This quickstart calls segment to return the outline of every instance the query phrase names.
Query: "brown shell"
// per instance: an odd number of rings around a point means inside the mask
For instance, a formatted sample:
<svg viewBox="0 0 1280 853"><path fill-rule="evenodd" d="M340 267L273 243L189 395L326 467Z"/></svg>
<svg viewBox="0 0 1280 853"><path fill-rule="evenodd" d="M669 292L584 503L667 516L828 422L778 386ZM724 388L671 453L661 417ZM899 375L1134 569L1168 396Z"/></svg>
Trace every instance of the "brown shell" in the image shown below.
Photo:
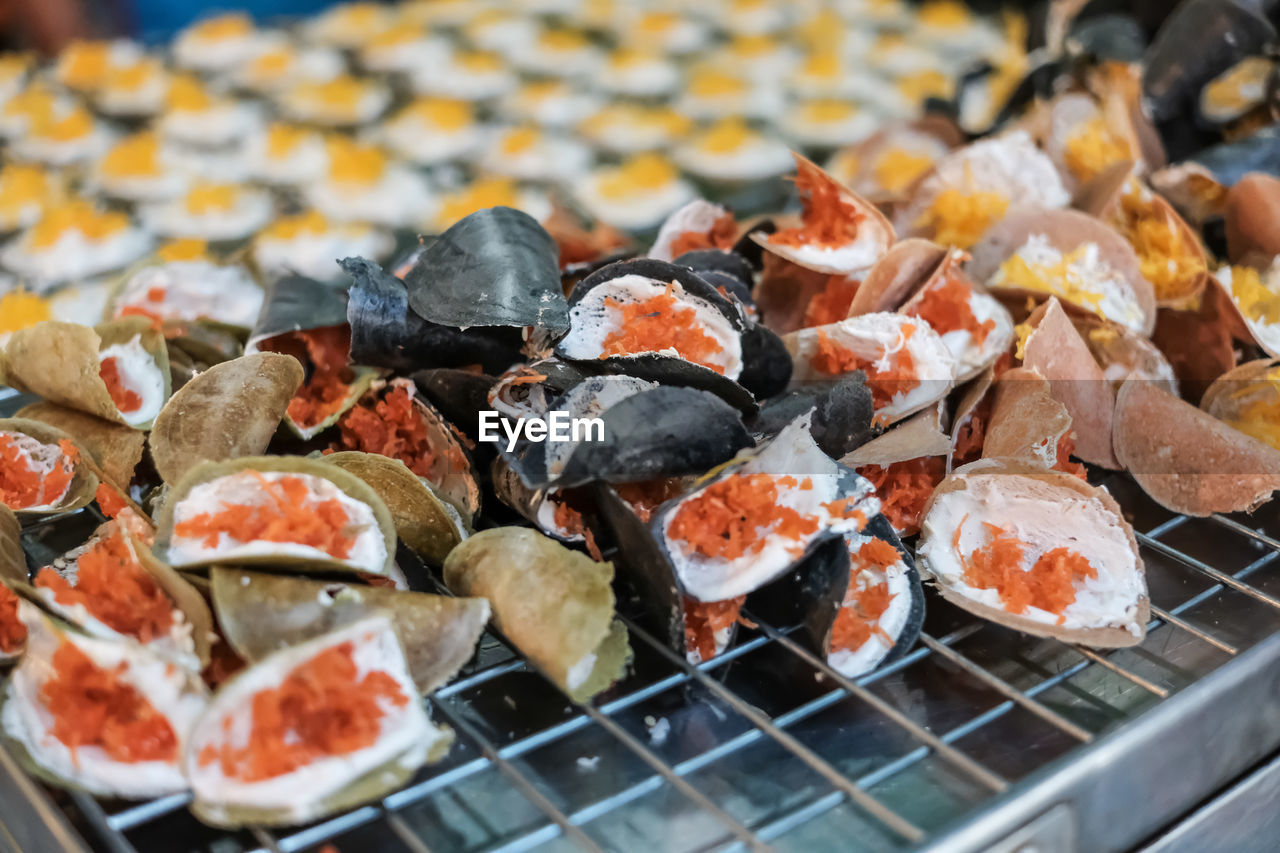
<svg viewBox="0 0 1280 853"><path fill-rule="evenodd" d="M1078 127L1091 121L1096 117L1103 119L1109 133L1118 134L1128 150L1127 161L1130 169L1142 159L1136 135L1124 110L1115 108L1114 104L1099 103L1086 93L1074 91L1060 94L1054 97L1049 107L1045 131L1044 147L1057 168L1066 187L1074 193L1089 181L1081 181L1068 166L1066 156L1066 147L1071 135Z"/></svg>
<svg viewBox="0 0 1280 853"><path fill-rule="evenodd" d="M1247 263L1249 259L1263 257L1268 261L1280 253L1280 179L1264 173L1249 173L1227 191L1223 212L1229 260L1233 263Z"/></svg>
<svg viewBox="0 0 1280 853"><path fill-rule="evenodd" d="M1234 340L1253 340L1233 302L1215 280L1202 291L1198 307L1193 310L1160 309L1152 340L1173 368L1184 397L1196 401L1211 382L1235 366L1237 359Z"/></svg>
<svg viewBox="0 0 1280 853"><path fill-rule="evenodd" d="M863 218L858 224L859 229L869 229L876 233L879 245L886 251L895 243L896 237L892 224L874 204L858 195L803 155L793 152L797 168L797 182L825 182L835 189L841 200L854 208ZM807 266L787 246L776 244L771 240L771 235L753 231L751 238L768 252L784 257L802 267ZM822 272L843 274L842 270L824 270L813 267L807 267Z"/></svg>
<svg viewBox="0 0 1280 853"><path fill-rule="evenodd" d="M923 457L944 456L950 452L952 445L951 438L941 430L944 405L940 402L933 407L922 410L876 438L851 451L839 460L844 465L855 468L865 465L877 465L886 466L894 463Z"/></svg>
<svg viewBox="0 0 1280 853"><path fill-rule="evenodd" d="M1149 177L1152 186L1171 203L1188 222L1199 225L1223 213L1228 190L1207 168L1193 161L1186 161L1166 167L1152 173Z"/></svg>
<svg viewBox="0 0 1280 853"><path fill-rule="evenodd" d="M908 238L894 245L870 270L859 286L850 307L849 316L896 310L941 272L949 254L947 249L923 238Z"/></svg>
<svg viewBox="0 0 1280 853"><path fill-rule="evenodd" d="M149 547L131 534L127 534L140 565L170 599L192 627L192 641L195 654L202 667L210 663L212 642L215 638L213 616L203 595L180 574L153 554Z"/></svg>
<svg viewBox="0 0 1280 853"><path fill-rule="evenodd" d="M831 274L808 269L770 252L763 252L763 267L759 281L753 291L753 297L764 325L776 334L783 335L804 327L807 309L813 297L823 292Z"/></svg>
<svg viewBox="0 0 1280 853"><path fill-rule="evenodd" d="M147 436L141 431L73 409L47 402L39 402L27 406L18 411L14 416L44 423L61 430L71 436L78 446L89 453L102 473L100 475L123 492L132 480L136 469L142 458Z"/></svg>
<svg viewBox="0 0 1280 853"><path fill-rule="evenodd" d="M987 283L1004 261L1013 256L1031 235L1045 235L1050 246L1065 253L1087 243L1098 245L1100 258L1112 269L1123 275L1133 290L1135 300L1143 318L1142 334L1149 335L1154 327L1156 316L1155 296L1151 283L1142 276L1139 260L1126 240L1101 221L1078 211L1019 207L1011 209L1001 221L992 227L972 250L972 260L967 271L979 283ZM1000 288L1001 292L1043 300L1047 295L1013 288Z"/></svg>
<svg viewBox="0 0 1280 853"><path fill-rule="evenodd" d="M1124 379L1133 374L1146 379L1173 373L1172 366L1158 347L1149 339L1141 336L1122 326L1095 316L1084 317L1074 316L1072 321L1083 340L1104 372L1110 367L1119 366L1126 370L1126 375L1119 380L1113 379L1112 384L1117 389ZM1176 381L1170 381L1165 384L1171 392L1176 393L1178 389Z"/></svg>
<svg viewBox="0 0 1280 853"><path fill-rule="evenodd" d="M974 414L990 390L994 382L994 368L989 367L969 382L954 409L949 437L950 445L947 456L947 469L949 474L952 467L956 445L962 428Z"/></svg>
<svg viewBox="0 0 1280 853"><path fill-rule="evenodd" d="M1047 467L1044 460L1045 448L1054 455L1057 442L1071 427L1071 418L1065 406L1051 395L1049 382L1034 369L1023 367L1011 369L1002 374L994 389L994 403L986 429L982 453L984 458L998 457L1017 460L1032 466Z"/></svg>
<svg viewBox="0 0 1280 853"><path fill-rule="evenodd" d="M1280 364L1280 359L1266 358L1245 363L1225 373L1212 383L1205 392L1199 407L1214 417L1225 421L1237 419L1246 404L1255 400L1261 394L1275 396L1278 387L1266 378L1266 374Z"/></svg>
<svg viewBox="0 0 1280 853"><path fill-rule="evenodd" d="M1129 379L1121 388L1116 400L1114 441L1116 456L1152 499L1171 511L1204 517L1217 512L1249 511L1266 502L1280 486L1280 453L1149 382Z"/></svg>
<svg viewBox="0 0 1280 853"><path fill-rule="evenodd" d="M1003 476L1011 489L1018 478L1035 480L1047 486L1072 492L1081 497L1099 501L1123 528L1136 561L1136 570L1144 574L1144 567L1136 539L1130 526L1124 519L1121 508L1105 489L1097 488L1070 474L1010 459L992 458L978 461L955 470L936 487L923 512L925 519L941 496L966 488L965 477L972 474L997 474ZM1038 622L1002 609L982 604L954 591L946 585L935 583L940 594L950 602L982 618L1025 633L1098 648L1121 648L1139 644L1144 637L1135 637L1123 628L1070 629ZM1151 617L1148 596L1142 596L1136 621L1144 630ZM1064 519L1064 532L1080 532L1071 530L1069 519Z"/></svg>
<svg viewBox="0 0 1280 853"><path fill-rule="evenodd" d="M1216 289L1222 296L1225 301L1225 315L1224 319L1235 338L1244 341L1251 341L1270 356L1280 358L1280 344L1266 341L1263 336L1254 333L1228 285L1224 281L1221 275L1215 274L1210 277L1212 282L1210 289ZM1262 276L1269 262L1262 263L1255 257L1253 263L1243 264L1258 270Z"/></svg>
<svg viewBox="0 0 1280 853"><path fill-rule="evenodd" d="M218 461L262 454L281 423L290 400L303 381L303 369L297 360L287 355L262 352L223 362L198 375L172 396L156 419L149 442L157 471L167 483L176 483L191 468L204 461Z"/></svg>
<svg viewBox="0 0 1280 853"><path fill-rule="evenodd" d="M91 327L60 321L50 320L13 332L5 351L7 381L15 387L40 396L46 401L82 411L116 423L126 423L99 374L100 367L98 357L102 348L131 340L136 335L140 336L142 345L153 357L163 377L167 397L170 384L167 347L163 335L152 329L148 318L130 317ZM147 429L150 424L143 424L136 428Z"/></svg>
<svg viewBox="0 0 1280 853"><path fill-rule="evenodd" d="M1049 380L1052 395L1065 406L1075 431L1076 455L1087 462L1111 469L1120 467L1112 451L1112 411L1114 407L1114 392L1090 350L1056 299L1052 297L1028 319L1034 328L1026 341L1023 364Z"/></svg>
<svg viewBox="0 0 1280 853"><path fill-rule="evenodd" d="M0 504L0 582L10 582L27 583L29 576L25 556L20 540L21 526L15 514L5 504Z"/></svg>

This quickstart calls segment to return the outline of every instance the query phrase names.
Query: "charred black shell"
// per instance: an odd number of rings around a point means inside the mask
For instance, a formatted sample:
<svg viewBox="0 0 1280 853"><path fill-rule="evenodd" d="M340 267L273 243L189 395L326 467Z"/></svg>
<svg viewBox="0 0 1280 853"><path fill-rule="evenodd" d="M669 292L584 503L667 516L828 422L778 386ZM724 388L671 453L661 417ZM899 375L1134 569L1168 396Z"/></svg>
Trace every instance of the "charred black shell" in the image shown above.
<svg viewBox="0 0 1280 853"><path fill-rule="evenodd" d="M528 214L509 207L493 207L473 213L454 224L427 247L404 278L410 307L428 322L461 329L479 326L539 327L560 333L569 327L568 312L561 287L557 247L551 235Z"/></svg>
<svg viewBox="0 0 1280 853"><path fill-rule="evenodd" d="M810 410L814 410L810 433L822 451L836 460L875 437L878 431L873 427L874 407L871 393L861 372L856 372L829 386L806 386L770 399L747 425L757 441L771 438L799 416Z"/></svg>
<svg viewBox="0 0 1280 853"><path fill-rule="evenodd" d="M715 249L699 249L684 253L673 260L674 264L688 267L701 274L712 272L724 274L738 280L749 290L754 279L754 273L751 266L745 258L735 252Z"/></svg>
<svg viewBox="0 0 1280 853"><path fill-rule="evenodd" d="M480 364L487 373L499 373L518 359L523 336L518 328L472 328L464 330L429 322L413 311L405 283L365 258L346 258L339 263L352 278L349 303L345 317L350 323L352 332L351 357L355 363L407 371L425 368Z"/></svg>
<svg viewBox="0 0 1280 853"><path fill-rule="evenodd" d="M342 288L297 274L289 274L276 279L270 287L257 321L249 339L251 343L264 340L293 331L304 331L343 325L347 322L347 293Z"/></svg>

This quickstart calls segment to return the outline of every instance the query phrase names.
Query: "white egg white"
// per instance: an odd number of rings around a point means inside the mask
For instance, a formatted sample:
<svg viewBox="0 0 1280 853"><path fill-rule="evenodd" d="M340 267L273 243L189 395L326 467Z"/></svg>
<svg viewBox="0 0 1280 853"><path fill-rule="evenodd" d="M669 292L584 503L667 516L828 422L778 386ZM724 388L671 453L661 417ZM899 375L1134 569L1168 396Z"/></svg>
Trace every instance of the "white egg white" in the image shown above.
<svg viewBox="0 0 1280 853"><path fill-rule="evenodd" d="M687 181L678 178L658 186L648 188L620 197L611 197L601 192L600 184L605 175L602 171L597 170L576 181L571 189L574 197L592 217L618 228L634 230L643 230L658 226L665 217L697 196L694 188Z"/></svg>
<svg viewBox="0 0 1280 853"><path fill-rule="evenodd" d="M294 272L321 281L329 281L344 275L337 262L346 257L362 257L383 260L394 248L394 238L384 230L357 223L334 223L320 233L307 232L289 240L271 235L269 230L255 238L252 250L254 262L268 278Z"/></svg>
<svg viewBox="0 0 1280 853"><path fill-rule="evenodd" d="M199 259L166 262L142 267L127 278L112 301L113 315L119 318L125 308L135 307L166 320L185 320L210 319L235 327L250 328L254 325L265 298L265 292L245 267L237 264L220 264L210 260Z"/></svg>
<svg viewBox="0 0 1280 853"><path fill-rule="evenodd" d="M131 225L98 239L91 239L77 229L67 229L53 245L38 248L31 245L31 231L24 232L0 250L0 264L35 287L45 287L65 281L82 279L122 268L142 257L152 247L152 237L144 230Z"/></svg>
<svg viewBox="0 0 1280 853"><path fill-rule="evenodd" d="M213 241L237 240L247 237L268 223L274 212L274 203L269 193L255 188L238 187L232 208L225 210L194 211L188 206L186 198L171 199L142 205L139 209L139 216L144 225L154 233L171 238L192 238Z"/></svg>
<svg viewBox="0 0 1280 853"><path fill-rule="evenodd" d="M732 150L714 150L707 147L703 137L695 136L674 150L673 159L687 172L696 177L713 181L728 182L761 180L781 175L793 169L794 161L789 147L778 139L753 132Z"/></svg>
<svg viewBox="0 0 1280 853"><path fill-rule="evenodd" d="M366 222L393 228L418 227L431 219L437 208L437 199L431 186L421 174L405 166L393 164L386 168L381 177L371 184L337 181L327 178L304 188L304 196L309 205L334 221L347 222Z"/></svg>
<svg viewBox="0 0 1280 853"><path fill-rule="evenodd" d="M428 69L419 69L410 76L410 83L413 91L418 94L455 98L463 100L480 101L498 98L518 87L518 79L512 71L505 67L478 69L467 65L455 56L448 61Z"/></svg>
<svg viewBox="0 0 1280 853"><path fill-rule="evenodd" d="M555 182L570 181L584 173L590 166L592 159L589 149L571 138L540 133L532 144L513 151L506 146L511 131L500 130L493 133L480 159L481 168L487 172L526 181L546 181Z"/></svg>

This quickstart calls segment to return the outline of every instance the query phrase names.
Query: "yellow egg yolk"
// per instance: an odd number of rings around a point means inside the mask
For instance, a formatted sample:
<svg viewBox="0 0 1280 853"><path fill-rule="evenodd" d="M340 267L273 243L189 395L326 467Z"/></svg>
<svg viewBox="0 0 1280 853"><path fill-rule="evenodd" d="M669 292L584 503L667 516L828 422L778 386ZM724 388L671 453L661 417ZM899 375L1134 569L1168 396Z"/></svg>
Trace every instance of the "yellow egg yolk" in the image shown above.
<svg viewBox="0 0 1280 853"><path fill-rule="evenodd" d="M308 136L310 132L306 128L280 123L274 123L268 127L266 134L266 151L269 158L275 160L286 159Z"/></svg>
<svg viewBox="0 0 1280 853"><path fill-rule="evenodd" d="M221 41L241 38L251 34L254 28L253 23L248 15L240 13L233 13L210 18L193 26L190 30L192 37L204 41Z"/></svg>
<svg viewBox="0 0 1280 853"><path fill-rule="evenodd" d="M916 14L917 20L920 24L941 29L958 29L968 24L970 20L970 14L966 6L957 0L929 0L920 7Z"/></svg>
<svg viewBox="0 0 1280 853"><path fill-rule="evenodd" d="M505 155L517 156L533 149L540 138L538 130L533 127L522 127L511 130L503 136L500 147L501 152Z"/></svg>
<svg viewBox="0 0 1280 853"><path fill-rule="evenodd" d="M63 84L74 89L92 89L100 85L112 65L111 56L111 43L106 41L77 41L69 45L61 54L58 64L58 77Z"/></svg>
<svg viewBox="0 0 1280 853"><path fill-rule="evenodd" d="M746 84L740 78L714 70L703 70L694 74L687 89L691 95L701 98L711 98L741 94L747 89Z"/></svg>
<svg viewBox="0 0 1280 853"><path fill-rule="evenodd" d="M33 88L13 96L4 106L4 115L11 117L23 117L32 123L50 120L54 113L56 100L50 91L40 88Z"/></svg>
<svg viewBox="0 0 1280 853"><path fill-rule="evenodd" d="M1028 339L1034 330L1030 323L1025 322L1016 325L1015 328L1016 341L1015 358L1022 361L1025 357L1025 351Z"/></svg>
<svg viewBox="0 0 1280 853"><path fill-rule="evenodd" d="M926 70L898 77L895 82L896 88L906 98L916 103L921 103L929 97L950 98L954 90L954 82L951 77L939 71L931 70Z"/></svg>
<svg viewBox="0 0 1280 853"><path fill-rule="evenodd" d="M259 54L250 63L248 69L248 76L251 80L262 81L276 80L285 77L295 61L295 53L289 47L282 47Z"/></svg>
<svg viewBox="0 0 1280 853"><path fill-rule="evenodd" d="M952 187L941 192L917 222L917 226L932 230L934 241L944 246L950 245L965 249L972 247L982 236L990 226L1003 216L1009 204L1009 200L999 193L982 191L966 192Z"/></svg>
<svg viewBox="0 0 1280 853"><path fill-rule="evenodd" d="M733 38L728 47L729 52L735 56L744 59L757 59L767 55L776 49L776 42L772 37L764 35L740 35Z"/></svg>
<svg viewBox="0 0 1280 853"><path fill-rule="evenodd" d="M367 46L371 49L389 49L399 47L410 43L425 36L425 31L418 25L408 22L401 22L382 31L368 41Z"/></svg>
<svg viewBox="0 0 1280 853"><path fill-rule="evenodd" d="M51 319L52 315L48 302L44 299L19 288L0 296L0 334L10 333L36 324Z"/></svg>
<svg viewBox="0 0 1280 853"><path fill-rule="evenodd" d="M546 80L526 83L520 91L520 99L527 102L538 103L555 97L564 95L568 93L568 88L562 82L554 80ZM470 113L468 107L468 124L470 120Z"/></svg>
<svg viewBox="0 0 1280 853"><path fill-rule="evenodd" d="M26 73L34 62L34 58L31 54L24 52L13 52L0 55L0 80L9 80Z"/></svg>
<svg viewBox="0 0 1280 853"><path fill-rule="evenodd" d="M182 112L201 112L210 108L214 101L203 85L196 78L188 76L181 76L173 79L168 95L168 105L170 110Z"/></svg>
<svg viewBox="0 0 1280 853"><path fill-rule="evenodd" d="M1269 325L1280 323L1280 293L1270 287L1268 282L1264 281L1258 271L1249 267L1231 266L1231 290L1234 300L1245 317L1254 322Z"/></svg>
<svg viewBox="0 0 1280 853"><path fill-rule="evenodd" d="M20 208L33 203L46 203L54 199L57 194L57 188L47 173L38 167L12 163L0 168L0 206L10 210Z"/></svg>
<svg viewBox="0 0 1280 853"><path fill-rule="evenodd" d="M827 80L836 79L842 72L842 64L839 54L832 50L822 50L811 54L806 58L800 69L802 76Z"/></svg>
<svg viewBox="0 0 1280 853"><path fill-rule="evenodd" d="M309 100L350 112L355 111L369 88L362 80L349 75L341 75L329 81L309 84L299 87L299 96L304 100Z"/></svg>
<svg viewBox="0 0 1280 853"><path fill-rule="evenodd" d="M204 260L207 256L207 244L204 240L190 239L179 239L167 243L157 250L157 257L166 262L174 262Z"/></svg>
<svg viewBox="0 0 1280 853"><path fill-rule="evenodd" d="M641 154L614 168L601 171L598 183L598 190L603 197L616 200L643 194L647 191L658 189L676 180L678 172L671 163L657 154Z"/></svg>
<svg viewBox="0 0 1280 853"><path fill-rule="evenodd" d="M797 29L797 36L811 48L823 52L828 52L838 47L845 32L846 25L840 17L834 10L828 8L820 11L809 19Z"/></svg>
<svg viewBox="0 0 1280 853"><path fill-rule="evenodd" d="M886 150L877 158L873 167L873 175L876 181L884 190L895 193L904 191L933 165L933 158L927 154L921 154L897 147Z"/></svg>
<svg viewBox="0 0 1280 853"><path fill-rule="evenodd" d="M330 176L334 181L366 185L374 184L383 176L388 162L386 154L376 146L359 144L346 138L333 138L329 144L330 162Z"/></svg>
<svg viewBox="0 0 1280 853"><path fill-rule="evenodd" d="M1255 105L1265 93L1266 80L1272 69L1272 61L1258 56L1252 56L1245 59L1206 85L1203 97L1210 107L1237 112L1245 110Z"/></svg>
<svg viewBox="0 0 1280 853"><path fill-rule="evenodd" d="M113 68L108 70L103 87L104 91L127 92L135 92L141 89L149 82L162 73L162 66L158 61L146 59L127 66Z"/></svg>
<svg viewBox="0 0 1280 853"><path fill-rule="evenodd" d="M330 226L325 217L317 211L309 211L293 216L279 219L262 231L262 237L275 240L288 241L294 240L300 237L323 234L329 230Z"/></svg>
<svg viewBox="0 0 1280 853"><path fill-rule="evenodd" d="M1129 149L1122 138L1111 132L1103 118L1097 115L1074 130L1064 144L1064 158L1068 169L1078 181L1089 181L1110 166L1129 158Z"/></svg>
<svg viewBox="0 0 1280 853"><path fill-rule="evenodd" d="M495 54L484 52L466 52L455 55L455 63L460 67L468 71L478 73L489 73L501 71L503 67L502 60Z"/></svg>
<svg viewBox="0 0 1280 853"><path fill-rule="evenodd" d="M657 61L658 57L651 53L640 49L630 48L623 48L615 51L608 57L608 64L613 68L620 70L633 69Z"/></svg>
<svg viewBox="0 0 1280 853"><path fill-rule="evenodd" d="M187 211L196 216L225 213L234 209L239 195L238 187L231 184L199 184L192 188L186 197L185 204Z"/></svg>
<svg viewBox="0 0 1280 853"><path fill-rule="evenodd" d="M644 36L661 36L676 28L680 22L680 17L677 13L663 12L657 12L644 15L635 23L635 31Z"/></svg>
<svg viewBox="0 0 1280 853"><path fill-rule="evenodd" d="M1101 313L1101 304L1104 294L1089 288L1074 267L1083 260L1088 248L1087 244L1061 256L1057 261L1050 263L1029 263L1017 254L1008 258L1000 267L1004 286L1021 288L1033 292L1051 294L1071 303L1085 307L1096 313Z"/></svg>
<svg viewBox="0 0 1280 853"><path fill-rule="evenodd" d="M467 102L442 98L424 98L415 101L408 109L410 115L436 128L451 131L460 130L472 124L473 120L472 108Z"/></svg>
<svg viewBox="0 0 1280 853"><path fill-rule="evenodd" d="M157 175L161 172L160 147L158 138L154 132L145 131L126 138L115 145L104 157L99 167L105 176L116 178L149 177Z"/></svg>
<svg viewBox="0 0 1280 853"><path fill-rule="evenodd" d="M756 134L741 118L730 118L719 121L701 134L696 143L698 147L707 152L725 154L737 151L752 141Z"/></svg>
<svg viewBox="0 0 1280 853"><path fill-rule="evenodd" d="M589 46L589 41L582 34L568 30L555 29L546 31L541 34L538 40L541 47L551 52L573 52L581 50Z"/></svg>
<svg viewBox="0 0 1280 853"><path fill-rule="evenodd" d="M66 234L77 231L90 241L100 241L127 228L129 220L124 213L113 211L99 211L88 201L76 200L47 211L44 216L29 232L30 247L34 249L52 248Z"/></svg>
<svg viewBox="0 0 1280 853"><path fill-rule="evenodd" d="M33 136L52 142L68 142L83 138L91 134L94 128L92 115L82 107L77 106L63 116L35 122L32 129Z"/></svg>
<svg viewBox="0 0 1280 853"><path fill-rule="evenodd" d="M1253 383L1233 393L1233 397L1249 396L1255 398L1242 405L1237 418L1226 421L1233 428L1275 448L1280 450L1280 368L1272 368L1266 373L1263 381Z"/></svg>
<svg viewBox="0 0 1280 853"><path fill-rule="evenodd" d="M443 229L476 211L498 206L518 207L519 195L514 181L496 178L478 180L464 189L448 195L442 200L439 218L439 227Z"/></svg>
<svg viewBox="0 0 1280 853"><path fill-rule="evenodd" d="M378 27L381 22L381 17L384 7L377 3L350 3L333 10L330 20L336 29L354 31L358 33L366 33Z"/></svg>
<svg viewBox="0 0 1280 853"><path fill-rule="evenodd" d="M816 99L805 102L801 107L801 114L806 121L818 124L834 124L845 121L857 114L857 108L848 102L836 99Z"/></svg>

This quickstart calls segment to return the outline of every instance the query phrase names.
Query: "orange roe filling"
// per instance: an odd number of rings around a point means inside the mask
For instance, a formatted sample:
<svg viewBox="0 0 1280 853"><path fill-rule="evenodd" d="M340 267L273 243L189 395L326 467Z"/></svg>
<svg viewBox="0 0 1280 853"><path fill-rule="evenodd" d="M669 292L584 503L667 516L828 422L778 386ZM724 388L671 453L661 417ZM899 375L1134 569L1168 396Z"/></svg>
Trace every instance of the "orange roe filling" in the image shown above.
<svg viewBox="0 0 1280 853"><path fill-rule="evenodd" d="M311 375L289 404L287 414L299 428L306 429L317 426L340 410L350 394L353 373L348 366L348 356L350 348L350 326L342 325L318 329L289 332L260 343L262 349L294 356L305 365L312 365Z"/></svg>
<svg viewBox="0 0 1280 853"><path fill-rule="evenodd" d="M764 548L768 536L778 536L798 542L796 547L802 550L804 540L819 530L817 518L803 515L793 508L778 505L778 484L773 476L766 474L734 474L708 487L697 495L683 502L675 512L668 530L670 538L680 543L686 554L732 560Z"/></svg>
<svg viewBox="0 0 1280 853"><path fill-rule="evenodd" d="M8 435L0 434L0 501L10 508L16 510L52 504L62 500L74 477L74 466L79 454L77 448L64 438L58 445L64 457L46 475L27 461L15 439Z"/></svg>
<svg viewBox="0 0 1280 853"><path fill-rule="evenodd" d="M945 474L945 459L941 457L922 457L917 459L895 462L887 466L869 465L858 468L858 473L871 482L882 504L881 512L894 528L906 537L918 532L923 509L934 490Z"/></svg>
<svg viewBox="0 0 1280 853"><path fill-rule="evenodd" d="M881 370L874 361L867 360L844 348L827 336L825 330L818 330L817 335L817 349L809 361L815 370L826 375L840 375L860 369L867 375L867 386L872 392L874 408L879 409L889 404L896 394L907 392L921 384L915 374L915 363L905 345L889 356L889 366ZM904 338L910 338L916 328L911 325L903 325L902 330Z"/></svg>
<svg viewBox="0 0 1280 853"><path fill-rule="evenodd" d="M111 760L127 763L150 761L175 762L179 756L178 739L168 720L135 688L121 679L128 666L123 663L111 669L101 668L71 642L64 640L52 656L52 675L39 691L41 700L54 719L49 733L73 751L82 747L99 747Z"/></svg>
<svg viewBox="0 0 1280 853"><path fill-rule="evenodd" d="M106 483L99 483L95 495L95 499L102 513L109 518L116 518L125 510L129 508L127 503L121 495L112 487Z"/></svg>
<svg viewBox="0 0 1280 853"><path fill-rule="evenodd" d="M940 334L955 331L969 331L975 346L981 346L996 326L995 319L989 319L979 324L971 308L970 299L974 291L969 285L958 277L951 276L945 278L940 285L926 289L919 303L910 307L905 313L925 320Z"/></svg>
<svg viewBox="0 0 1280 853"><path fill-rule="evenodd" d="M686 252L707 249L727 250L732 248L736 241L737 231L737 223L732 213L725 213L716 220L709 231L683 231L673 241L671 247L671 257L678 257Z"/></svg>
<svg viewBox="0 0 1280 853"><path fill-rule="evenodd" d="M1083 464L1071 461L1070 456L1074 453L1075 444L1070 431L1066 431L1058 440L1056 447L1056 462L1052 469L1071 474L1083 480L1087 480L1087 469Z"/></svg>
<svg viewBox="0 0 1280 853"><path fill-rule="evenodd" d="M225 777L251 783L286 775L326 757L347 755L373 745L380 735L387 704L400 709L411 701L396 680L386 672L372 671L360 676L354 657L354 644L349 642L324 650L292 671L279 687L259 691L252 699L252 730L246 745L239 747L226 743L206 746L199 752L198 763L204 768L217 760Z"/></svg>
<svg viewBox="0 0 1280 853"><path fill-rule="evenodd" d="M1027 572L1022 567L1026 546L1013 534L993 524L983 523L990 539L987 545L977 548L966 558L961 558L965 582L977 588L997 590L1002 603L1010 613L1020 614L1033 607L1059 615L1059 625L1064 621L1063 611L1076 600L1076 583L1097 576L1097 571L1082 555L1064 547L1055 548L1041 555ZM958 542L960 527L952 540Z"/></svg>
<svg viewBox="0 0 1280 853"><path fill-rule="evenodd" d="M0 652L11 654L21 649L27 639L27 629L24 623L19 619L19 600L16 594L6 585L0 583Z"/></svg>
<svg viewBox="0 0 1280 853"><path fill-rule="evenodd" d="M873 538L862 545L856 554L848 591L833 625L830 650L857 651L875 634L891 644L893 640L877 623L887 610L893 597L886 581L879 581L862 586L857 583L860 573L869 566L883 572L902 559L896 548L883 540Z"/></svg>
<svg viewBox="0 0 1280 853"><path fill-rule="evenodd" d="M400 460L419 477L428 477L434 460L426 424L413 407L412 400L406 386L396 386L381 399L370 405L363 403L350 410L339 422L340 439L331 450L356 450L378 454Z"/></svg>
<svg viewBox="0 0 1280 853"><path fill-rule="evenodd" d="M802 202L801 226L779 230L767 239L773 244L796 247L806 245L830 248L844 246L856 240L859 225L866 217L856 209L852 203L842 197L838 185L824 176L817 170L801 166L795 180Z"/></svg>
<svg viewBox="0 0 1280 853"><path fill-rule="evenodd" d="M569 535L582 535L585 531L585 523L582 515L565 501L554 501L554 508L553 519L556 526Z"/></svg>
<svg viewBox="0 0 1280 853"><path fill-rule="evenodd" d="M841 275L829 275L825 281L823 291L811 297L806 307L802 323L806 328L831 324L846 319L860 283Z"/></svg>
<svg viewBox="0 0 1280 853"><path fill-rule="evenodd" d="M604 298L604 304L621 314L621 327L605 336L600 358L673 349L684 359L704 366L722 374L726 371L711 360L722 352L722 347L715 339L700 328L694 307L680 305L675 294L673 281L663 293L635 303L624 303L611 297Z"/></svg>
<svg viewBox="0 0 1280 853"><path fill-rule="evenodd" d="M88 613L115 631L135 638L144 643L168 634L174 623L174 605L156 582L143 568L122 534L117 531L97 542L78 558L75 585L51 568L42 568L35 581L36 587L50 590L58 603L66 607L83 606Z"/></svg>
<svg viewBox="0 0 1280 853"><path fill-rule="evenodd" d="M647 523L651 520L653 512L662 504L683 492L680 479L672 477L615 485L614 489L622 500L626 502L641 521Z"/></svg>
<svg viewBox="0 0 1280 853"><path fill-rule="evenodd" d="M142 399L140 395L125 386L119 368L119 359L113 356L102 360L99 370L99 374L106 386L110 397L121 413L127 414L138 410L142 404Z"/></svg>
<svg viewBox="0 0 1280 853"><path fill-rule="evenodd" d="M688 597L683 597L683 605L686 649L696 653L700 661L707 661L716 655L716 647L715 634L726 630L739 620L740 611L747 597L743 596L714 602L700 602Z"/></svg>
<svg viewBox="0 0 1280 853"><path fill-rule="evenodd" d="M227 505L217 512L201 514L177 524L174 531L180 537L203 538L203 545L208 548L215 548L222 533L240 542L263 541L296 544L313 547L337 559L346 559L355 543L355 538L349 530L350 519L337 497L317 502L311 498L307 482L301 477L285 476L273 481L254 471L248 471L258 479L264 502L250 505Z"/></svg>

